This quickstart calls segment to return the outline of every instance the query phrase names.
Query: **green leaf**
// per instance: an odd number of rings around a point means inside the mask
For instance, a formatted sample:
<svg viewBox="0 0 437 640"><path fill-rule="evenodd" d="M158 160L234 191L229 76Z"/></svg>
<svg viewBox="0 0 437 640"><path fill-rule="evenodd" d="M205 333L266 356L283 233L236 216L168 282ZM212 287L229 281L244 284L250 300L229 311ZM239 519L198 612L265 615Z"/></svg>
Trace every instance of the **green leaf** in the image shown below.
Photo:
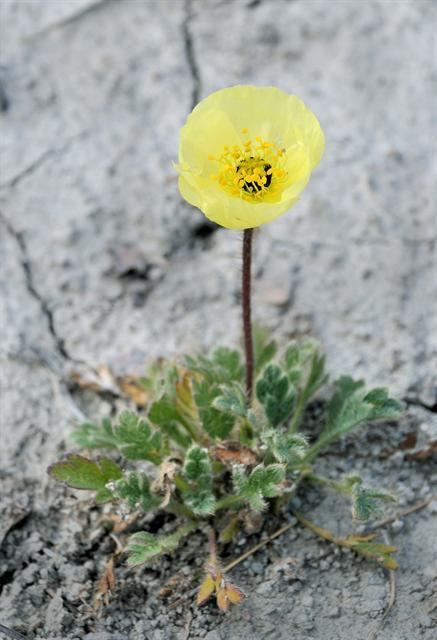
<svg viewBox="0 0 437 640"><path fill-rule="evenodd" d="M148 460L154 464L158 464L162 461L161 444L161 435L158 431L153 431L149 423L141 419L138 415L124 410L119 419L119 423L115 432L117 436L119 450L127 459L138 460Z"/></svg>
<svg viewBox="0 0 437 640"><path fill-rule="evenodd" d="M94 448L117 449L117 439L113 431L111 421L107 418L103 418L101 426L99 426L93 423L82 423L73 433L72 438L76 444L84 448L90 449Z"/></svg>
<svg viewBox="0 0 437 640"><path fill-rule="evenodd" d="M191 439L188 435L181 431L181 416L176 406L176 397L172 398L168 395L164 395L162 398L152 404L149 412L148 417L152 423L160 427L163 432L178 445L185 449L190 445Z"/></svg>
<svg viewBox="0 0 437 640"><path fill-rule="evenodd" d="M401 415L402 405L389 397L386 390L378 388L366 393L363 380L355 381L351 378L345 376L337 380L335 384L337 389L327 407L326 417L327 415L326 425L317 442L311 448L305 460L308 461L315 457L319 451L341 436L348 433L362 423L380 420L397 418Z"/></svg>
<svg viewBox="0 0 437 640"><path fill-rule="evenodd" d="M277 346L276 342L270 339L270 332L266 329L254 323L253 330L254 365L254 372L256 377L262 370L274 357L277 351Z"/></svg>
<svg viewBox="0 0 437 640"><path fill-rule="evenodd" d="M118 425L113 426L109 419L105 418L100 426L90 423L85 423L78 428L73 436L76 443L86 448L97 448L116 449L128 459L135 460L148 460L155 464L160 464L163 455L161 434L153 430L148 422L142 419L136 414L125 410L120 416Z"/></svg>
<svg viewBox="0 0 437 640"><path fill-rule="evenodd" d="M250 474L245 473L244 468L236 467L233 473L233 482L237 495L247 501L252 509L256 511L263 511L267 505L265 498L271 498L280 495L283 490L281 486L285 478L285 469L284 465L278 464L272 464L267 466L259 465L252 470Z"/></svg>
<svg viewBox="0 0 437 640"><path fill-rule="evenodd" d="M247 408L246 395L242 385L238 383L235 383L231 385L220 385L220 391L221 395L217 395L212 402L214 408L223 413L225 413L240 417L246 417L248 409Z"/></svg>
<svg viewBox="0 0 437 640"><path fill-rule="evenodd" d="M235 416L224 413L214 408L213 403L221 394L219 386L210 386L206 381L201 382L194 382L194 395L198 410L201 423L206 432L213 438L225 439L231 431L235 423Z"/></svg>
<svg viewBox="0 0 437 640"><path fill-rule="evenodd" d="M306 438L300 435L296 434L289 435L281 432L275 429L264 430L261 436L262 442L267 445L269 449L277 461L291 466L300 464L304 457L308 449L308 444Z"/></svg>
<svg viewBox="0 0 437 640"><path fill-rule="evenodd" d="M297 386L297 399L293 416L289 429L290 433L294 433L298 430L301 419L307 405L311 399L322 385L326 383L328 376L325 371L325 355L320 355L317 351L317 346L312 342L307 341L300 345L293 344L288 348L284 358L284 366L288 373L288 377L291 383Z"/></svg>
<svg viewBox="0 0 437 640"><path fill-rule="evenodd" d="M216 500L214 495L211 490L205 488L186 492L183 493L183 500L186 506L190 508L195 515L207 517L214 514L216 505Z"/></svg>
<svg viewBox="0 0 437 640"><path fill-rule="evenodd" d="M263 406L267 417L270 423L273 427L277 427L289 417L295 404L296 392L294 388L290 386L288 378L277 364L269 364L264 370L262 376L256 383L256 394L258 399Z"/></svg>
<svg viewBox="0 0 437 640"><path fill-rule="evenodd" d="M118 480L114 484L114 495L128 502L129 506L134 509L140 506L144 511L148 511L159 505L160 500L151 493L149 480L146 474L138 472L131 472L124 477Z"/></svg>
<svg viewBox="0 0 437 640"><path fill-rule="evenodd" d="M129 539L126 549L129 554L128 563L131 567L142 564L162 554L171 553L178 545L181 539L187 535L198 526L196 522L188 522L180 527L171 534L160 536L155 536L147 532L139 532L132 535Z"/></svg>
<svg viewBox="0 0 437 640"><path fill-rule="evenodd" d="M197 445L192 445L188 451L184 462L183 473L187 480L198 483L205 480L205 477L209 482L212 476L211 463L207 450Z"/></svg>
<svg viewBox="0 0 437 640"><path fill-rule="evenodd" d="M239 352L225 347L219 347L214 351L212 359L217 371L220 371L220 375L222 376L222 380L216 380L216 382L222 382L224 383L232 381L242 381L244 377L244 368L241 363L241 357Z"/></svg>
<svg viewBox="0 0 437 640"><path fill-rule="evenodd" d="M70 454L63 460L53 465L49 469L49 473L56 479L65 483L74 488L96 491L96 498L97 502L104 502L111 499L113 496L112 492L107 488L108 483L115 481L121 478L122 472L119 466L109 458L100 458L95 461L90 460L77 454Z"/></svg>
<svg viewBox="0 0 437 640"><path fill-rule="evenodd" d="M362 486L361 481L355 483L352 490L353 504L353 515L354 519L362 521L367 521L370 517L381 514L381 509L378 504L378 501L395 501L395 498L389 494L381 491L368 489Z"/></svg>
<svg viewBox="0 0 437 640"><path fill-rule="evenodd" d="M183 475L190 484L190 490L182 492L182 497L184 502L196 515L203 516L213 515L215 508L216 500L212 490L212 468L210 459L207 450L197 445L192 445L187 453L183 469Z"/></svg>
<svg viewBox="0 0 437 640"><path fill-rule="evenodd" d="M241 382L244 377L244 368L241 363L241 357L239 352L225 347L220 347L214 351L210 358L200 355L194 357L186 356L184 360L187 368L194 372L201 374L202 378L210 385L228 383L234 381Z"/></svg>

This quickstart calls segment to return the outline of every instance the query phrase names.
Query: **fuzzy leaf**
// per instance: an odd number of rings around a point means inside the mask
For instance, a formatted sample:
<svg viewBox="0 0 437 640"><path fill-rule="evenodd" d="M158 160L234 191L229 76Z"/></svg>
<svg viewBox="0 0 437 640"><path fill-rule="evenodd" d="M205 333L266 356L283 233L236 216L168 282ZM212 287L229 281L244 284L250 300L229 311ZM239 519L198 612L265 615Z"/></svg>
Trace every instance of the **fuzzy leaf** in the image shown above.
<svg viewBox="0 0 437 640"><path fill-rule="evenodd" d="M122 477L122 472L119 466L109 458L99 458L96 462L76 454L69 454L64 460L51 466L48 471L56 479L65 483L74 488L96 491L96 502L105 502L113 497L111 492L107 487L107 483L117 480Z"/></svg>
<svg viewBox="0 0 437 640"><path fill-rule="evenodd" d="M202 378L210 385L228 383L232 381L242 382L244 375L244 369L241 363L241 358L239 352L225 347L222 347L215 350L210 358L200 355L195 357L185 356L185 364L189 370L201 374Z"/></svg>
<svg viewBox="0 0 437 640"><path fill-rule="evenodd" d="M90 423L86 423L80 426L73 435L75 442L86 448L97 448L116 449L128 459L137 460L148 460L158 465L162 459L161 442L161 434L152 430L148 422L142 419L136 414L125 410L120 416L118 425L114 427L108 419L104 419L101 426Z"/></svg>
<svg viewBox="0 0 437 640"><path fill-rule="evenodd" d="M216 502L215 496L210 489L204 488L206 489L198 489L191 491L183 492L183 500L186 506L190 508L195 515L207 517L214 514L215 510Z"/></svg>
<svg viewBox="0 0 437 640"><path fill-rule="evenodd" d="M243 388L240 383L235 383L232 385L220 385L220 391L221 395L216 396L212 403L214 408L221 412L241 417L245 417L247 414L247 409L246 396Z"/></svg>
<svg viewBox="0 0 437 640"><path fill-rule="evenodd" d="M159 505L160 501L156 496L153 496L150 490L150 483L146 474L138 472L131 472L124 477L118 480L114 483L114 495L128 502L129 506L134 509L140 506L144 511L148 511Z"/></svg>
<svg viewBox="0 0 437 640"><path fill-rule="evenodd" d="M296 393L295 389L291 387L287 377L279 366L275 364L270 364L264 369L262 377L256 382L256 390L257 398L263 406L267 417L270 423L273 427L277 427L287 419L292 412L295 403Z"/></svg>
<svg viewBox="0 0 437 640"><path fill-rule="evenodd" d="M235 416L224 413L213 407L214 400L222 394L218 386L210 386L207 382L203 381L194 383L194 388L195 400L198 407L199 417L203 427L208 434L213 438L225 439L231 431L235 422Z"/></svg>
<svg viewBox="0 0 437 640"><path fill-rule="evenodd" d="M379 515L381 510L376 501L395 501L394 497L384 492L376 490L367 489L361 485L361 482L357 482L353 487L352 491L353 501L353 516L355 520L366 521L373 515Z"/></svg>
<svg viewBox="0 0 437 640"><path fill-rule="evenodd" d="M339 437L346 434L362 423L379 420L396 418L400 416L402 408L401 404L388 397L388 392L384 389L378 388L366 393L363 380L355 381L351 377L343 376L335 382L337 390L328 405L326 426L319 438L306 457L307 461L312 459L322 449Z"/></svg>
<svg viewBox="0 0 437 640"><path fill-rule="evenodd" d="M302 436L297 434L288 435L275 429L270 429L263 432L261 439L268 447L278 462L285 463L289 465L295 465L300 463L304 457L308 447L307 439Z"/></svg>
<svg viewBox="0 0 437 640"><path fill-rule="evenodd" d="M148 460L154 464L158 464L162 461L161 448L161 434L156 431L152 431L150 424L142 419L137 415L130 412L126 411L121 414L119 419L119 423L116 429L116 433L118 441L118 449L127 459L138 460Z"/></svg>
<svg viewBox="0 0 437 640"><path fill-rule="evenodd" d="M183 472L188 481L199 483L198 482L210 481L212 472L211 469L211 464L207 450L197 445L192 445L188 451L185 460Z"/></svg>
<svg viewBox="0 0 437 640"><path fill-rule="evenodd" d="M93 423L83 423L73 433L72 438L76 444L84 448L90 449L94 448L113 449L117 449L117 439L113 431L111 421L107 418L103 418L101 426L99 426Z"/></svg>
<svg viewBox="0 0 437 640"><path fill-rule="evenodd" d="M161 431L167 435L172 440L185 449L191 444L191 438L184 433L181 429L181 415L176 405L176 398L172 398L170 394L166 394L158 400L152 404L148 416L151 422L155 425L159 426Z"/></svg>
<svg viewBox="0 0 437 640"><path fill-rule="evenodd" d="M339 379L336 383L337 390L328 406L327 413L327 425L324 433L336 434L336 436L345 434L362 422L399 417L402 408L400 404L389 397L386 389L375 389L365 395L363 381L356 381L346 376Z"/></svg>
<svg viewBox="0 0 437 640"><path fill-rule="evenodd" d="M261 511L265 509L267 504L264 498L270 498L281 494L282 490L280 486L285 478L285 469L284 465L278 464L272 464L267 466L257 465L248 476L241 467L235 467L233 475L233 481L236 492L236 494L247 501L253 510L257 511Z"/></svg>
<svg viewBox="0 0 437 640"><path fill-rule="evenodd" d="M155 536L147 532L139 532L132 535L129 540L125 550L129 553L128 564L134 566L145 563L153 558L165 553L171 553L178 545L181 539L195 529L198 524L190 522L183 525L170 534L161 536Z"/></svg>
<svg viewBox="0 0 437 640"><path fill-rule="evenodd" d="M216 500L212 490L212 473L211 462L207 450L197 445L193 445L188 451L186 457L183 470L183 475L189 482L192 487L188 490L183 492L182 495L184 502L196 515L203 516L211 515L214 513Z"/></svg>

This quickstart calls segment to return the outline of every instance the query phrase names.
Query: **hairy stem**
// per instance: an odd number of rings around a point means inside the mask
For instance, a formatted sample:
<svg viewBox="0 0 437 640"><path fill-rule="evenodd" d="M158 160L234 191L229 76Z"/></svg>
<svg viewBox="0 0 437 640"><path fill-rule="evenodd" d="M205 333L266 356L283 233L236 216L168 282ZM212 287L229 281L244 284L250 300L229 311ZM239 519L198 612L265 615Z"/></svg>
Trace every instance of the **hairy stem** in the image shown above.
<svg viewBox="0 0 437 640"><path fill-rule="evenodd" d="M216 504L215 509L216 512L223 509L233 506L241 502L242 500L243 499L239 496L235 495L227 495L218 500Z"/></svg>
<svg viewBox="0 0 437 640"><path fill-rule="evenodd" d="M246 391L248 404L251 402L253 390L253 371L254 367L253 344L251 316L251 267L252 247L253 229L245 229L243 237L243 250L242 289L242 302L243 322L244 342L246 365Z"/></svg>

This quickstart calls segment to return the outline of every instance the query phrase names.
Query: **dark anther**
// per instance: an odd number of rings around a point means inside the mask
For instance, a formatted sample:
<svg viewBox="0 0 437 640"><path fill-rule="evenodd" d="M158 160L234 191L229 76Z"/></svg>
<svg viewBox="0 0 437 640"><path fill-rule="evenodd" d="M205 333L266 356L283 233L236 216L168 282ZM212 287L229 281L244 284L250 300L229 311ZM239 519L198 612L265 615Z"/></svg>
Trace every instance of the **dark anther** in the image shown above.
<svg viewBox="0 0 437 640"><path fill-rule="evenodd" d="M258 192L262 190L262 187L258 184L254 182L249 181L245 181L242 189L249 193ZM272 179L272 174L267 174L267 171L272 168L270 164L266 164L262 166L266 173L265 178L266 176L266 182L263 188L266 188L270 186ZM240 169L241 165L236 168L237 173Z"/></svg>

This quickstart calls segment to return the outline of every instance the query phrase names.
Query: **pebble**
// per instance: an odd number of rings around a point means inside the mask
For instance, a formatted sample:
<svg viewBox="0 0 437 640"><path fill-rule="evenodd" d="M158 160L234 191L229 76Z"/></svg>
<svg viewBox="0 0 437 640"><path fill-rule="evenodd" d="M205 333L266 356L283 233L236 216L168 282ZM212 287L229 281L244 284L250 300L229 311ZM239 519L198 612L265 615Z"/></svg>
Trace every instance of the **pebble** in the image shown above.
<svg viewBox="0 0 437 640"><path fill-rule="evenodd" d="M397 519L391 524L391 528L392 532L396 534L397 533L401 531L404 527L404 521L400 519Z"/></svg>
<svg viewBox="0 0 437 640"><path fill-rule="evenodd" d="M273 582L271 581L264 581L257 587L256 592L261 595L265 595L270 593L272 590L273 586Z"/></svg>
<svg viewBox="0 0 437 640"><path fill-rule="evenodd" d="M256 562L251 563L250 567L253 573L257 574L261 574L264 573L264 565L260 562L254 561Z"/></svg>
<svg viewBox="0 0 437 640"><path fill-rule="evenodd" d="M337 607L333 607L328 614L328 617L331 618L336 618L340 617L341 613L341 610L339 606L335 606Z"/></svg>

